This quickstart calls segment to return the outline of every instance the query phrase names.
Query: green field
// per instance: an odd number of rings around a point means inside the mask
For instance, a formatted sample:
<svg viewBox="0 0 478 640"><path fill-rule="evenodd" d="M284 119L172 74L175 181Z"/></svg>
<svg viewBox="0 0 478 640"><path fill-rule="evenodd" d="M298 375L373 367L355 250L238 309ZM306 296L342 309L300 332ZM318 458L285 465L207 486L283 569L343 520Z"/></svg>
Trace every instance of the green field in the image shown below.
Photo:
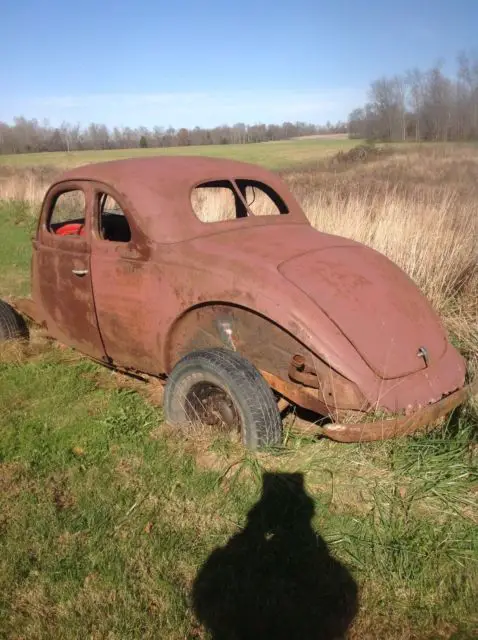
<svg viewBox="0 0 478 640"><path fill-rule="evenodd" d="M76 151L69 153L56 152L9 155L0 155L0 165L18 167L51 165L61 167L75 166L87 163L134 157L165 155L190 155L207 156L219 158L228 158L260 164L273 169L285 168L297 164L308 163L319 160L340 150L348 150L357 144L357 140L353 141L345 139L310 139L242 145L212 145L141 149L108 150L102 151Z"/></svg>
<svg viewBox="0 0 478 640"><path fill-rule="evenodd" d="M348 638L451 638L461 640L477 638L476 604L478 565L476 433L478 416L470 404L454 414L442 430L392 442L352 445L307 439L294 431L293 420L287 423L283 448L270 452L251 455L221 436L205 433L177 434L164 424L161 409L151 402L147 387L96 365L70 350L48 342L34 329L28 348L7 347L0 354L0 638L49 640L53 638L172 639L236 638L238 626L247 620L256 625L256 633L246 637L341 638L349 625ZM29 291L30 239L36 220L25 203L0 202L0 298ZM314 158L332 150L321 141L241 146L239 158L276 166ZM68 155L72 163L103 159L114 151ZM265 474L273 472L274 495L260 499ZM266 620L279 620L281 626L272 636L258 631ZM197 148L197 152L233 155L233 146ZM297 487L289 473L303 474L309 499ZM43 154L41 160L59 165L62 154ZM29 165L34 156L16 156L8 160ZM209 636L200 621L217 632ZM233 603L239 610L239 619L233 615Z"/></svg>

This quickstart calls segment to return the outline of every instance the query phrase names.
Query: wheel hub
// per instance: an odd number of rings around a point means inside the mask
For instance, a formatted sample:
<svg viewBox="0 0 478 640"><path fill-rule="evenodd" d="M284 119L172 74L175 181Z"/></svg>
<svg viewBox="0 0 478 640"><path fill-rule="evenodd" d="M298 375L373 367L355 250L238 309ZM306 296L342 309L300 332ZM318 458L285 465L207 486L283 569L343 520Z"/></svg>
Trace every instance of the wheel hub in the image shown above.
<svg viewBox="0 0 478 640"><path fill-rule="evenodd" d="M240 430L240 422L238 413L233 401L227 392L212 383L206 382L199 382L192 386L186 397L186 409L188 417L192 422L198 422L227 431L233 430L239 432Z"/></svg>

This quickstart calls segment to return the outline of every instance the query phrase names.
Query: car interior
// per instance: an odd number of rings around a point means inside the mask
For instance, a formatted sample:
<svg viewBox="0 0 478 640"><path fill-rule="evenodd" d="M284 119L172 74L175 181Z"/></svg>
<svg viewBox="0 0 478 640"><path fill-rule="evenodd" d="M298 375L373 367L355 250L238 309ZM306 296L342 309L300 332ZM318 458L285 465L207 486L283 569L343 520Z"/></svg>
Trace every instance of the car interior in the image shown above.
<svg viewBox="0 0 478 640"><path fill-rule="evenodd" d="M102 239L114 242L129 242L131 239L131 232L130 227L122 209L112 197L104 193L99 195L98 200L99 208L100 230ZM56 222L52 219L49 226L51 232L60 236L83 236L85 232L85 217L75 217L73 213L79 213L78 209L74 211L70 209L70 215L66 215L63 220Z"/></svg>
<svg viewBox="0 0 478 640"><path fill-rule="evenodd" d="M125 216L123 211L117 202L110 196L104 193L99 195L99 208L100 228L102 239L117 242L129 242L131 239L131 232L129 224Z"/></svg>

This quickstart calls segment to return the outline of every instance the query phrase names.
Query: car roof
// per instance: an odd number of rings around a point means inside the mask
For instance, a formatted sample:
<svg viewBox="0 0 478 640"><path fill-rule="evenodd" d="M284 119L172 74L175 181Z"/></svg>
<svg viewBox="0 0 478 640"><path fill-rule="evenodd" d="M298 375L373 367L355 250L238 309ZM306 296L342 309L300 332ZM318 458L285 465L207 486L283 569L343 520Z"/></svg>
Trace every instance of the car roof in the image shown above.
<svg viewBox="0 0 478 640"><path fill-rule="evenodd" d="M190 194L193 187L201 183L242 178L265 183L274 189L287 204L291 215L286 216L290 222L303 222L305 217L284 183L278 175L257 165L233 160L213 158L201 156L157 156L125 159L85 165L68 170L59 176L56 183L67 181L95 181L111 187L128 200L133 214L139 225L151 239L166 242L175 242L191 237L212 233L211 224L202 222L196 217L191 208ZM239 224L239 220L233 220L230 224ZM216 224L226 225L227 221Z"/></svg>
<svg viewBox="0 0 478 640"><path fill-rule="evenodd" d="M179 188L184 188L185 183L196 184L201 181L206 181L229 177L246 177L260 181L268 181L274 174L267 170L253 164L227 159L222 159L200 156L156 156L150 157L132 158L89 164L68 170L60 176L59 180L94 180L117 186L121 186L121 190L127 190L129 184L139 182L149 185L154 190L171 190L171 186Z"/></svg>

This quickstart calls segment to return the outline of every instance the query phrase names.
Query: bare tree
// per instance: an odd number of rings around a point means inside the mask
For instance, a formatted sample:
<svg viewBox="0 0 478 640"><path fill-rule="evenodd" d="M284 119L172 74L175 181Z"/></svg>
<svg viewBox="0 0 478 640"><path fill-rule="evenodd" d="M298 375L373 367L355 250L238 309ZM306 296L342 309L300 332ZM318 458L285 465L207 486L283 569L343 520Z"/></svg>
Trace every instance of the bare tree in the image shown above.
<svg viewBox="0 0 478 640"><path fill-rule="evenodd" d="M407 72L405 81L408 87L409 110L413 115L415 126L415 140L419 141L421 137L420 123L422 118L424 102L424 80L423 75L419 69L415 68Z"/></svg>
<svg viewBox="0 0 478 640"><path fill-rule="evenodd" d="M232 126L226 124L209 129L197 127L190 130L184 127L177 130L172 127L164 128L156 125L152 130L142 126L134 129L130 127L115 127L111 130L102 123L92 123L84 128L64 122L58 127L52 127L46 120L41 124L36 120L28 120L23 117L17 117L12 124L0 123L0 153L20 153L36 151L71 151L85 149L111 149L132 148L140 146L140 141L146 142L148 147L164 147L193 144L198 145L261 142L271 140L279 140L324 131L347 132L347 124L339 122L321 127L308 123L259 124L249 125L239 122Z"/></svg>
<svg viewBox="0 0 478 640"><path fill-rule="evenodd" d="M459 90L461 90L461 101L464 107L464 119L468 127L464 136L475 138L478 136L478 55L473 58L463 52L458 56L458 66Z"/></svg>
<svg viewBox="0 0 478 640"><path fill-rule="evenodd" d="M428 125L427 130L428 138L436 141L440 140L444 141L449 138L449 130L451 126L452 104L452 86L450 80L443 75L439 64L427 71L425 85L424 118Z"/></svg>
<svg viewBox="0 0 478 640"><path fill-rule="evenodd" d="M365 137L389 140L404 140L408 137L412 137L416 140L466 140L478 138L478 58L462 53L458 58L458 69L456 78L448 78L443 72L441 63L434 65L430 70L422 71L413 68L403 76L383 77L373 82L370 88L370 102L361 109L355 109L349 116L349 132L352 137Z"/></svg>

